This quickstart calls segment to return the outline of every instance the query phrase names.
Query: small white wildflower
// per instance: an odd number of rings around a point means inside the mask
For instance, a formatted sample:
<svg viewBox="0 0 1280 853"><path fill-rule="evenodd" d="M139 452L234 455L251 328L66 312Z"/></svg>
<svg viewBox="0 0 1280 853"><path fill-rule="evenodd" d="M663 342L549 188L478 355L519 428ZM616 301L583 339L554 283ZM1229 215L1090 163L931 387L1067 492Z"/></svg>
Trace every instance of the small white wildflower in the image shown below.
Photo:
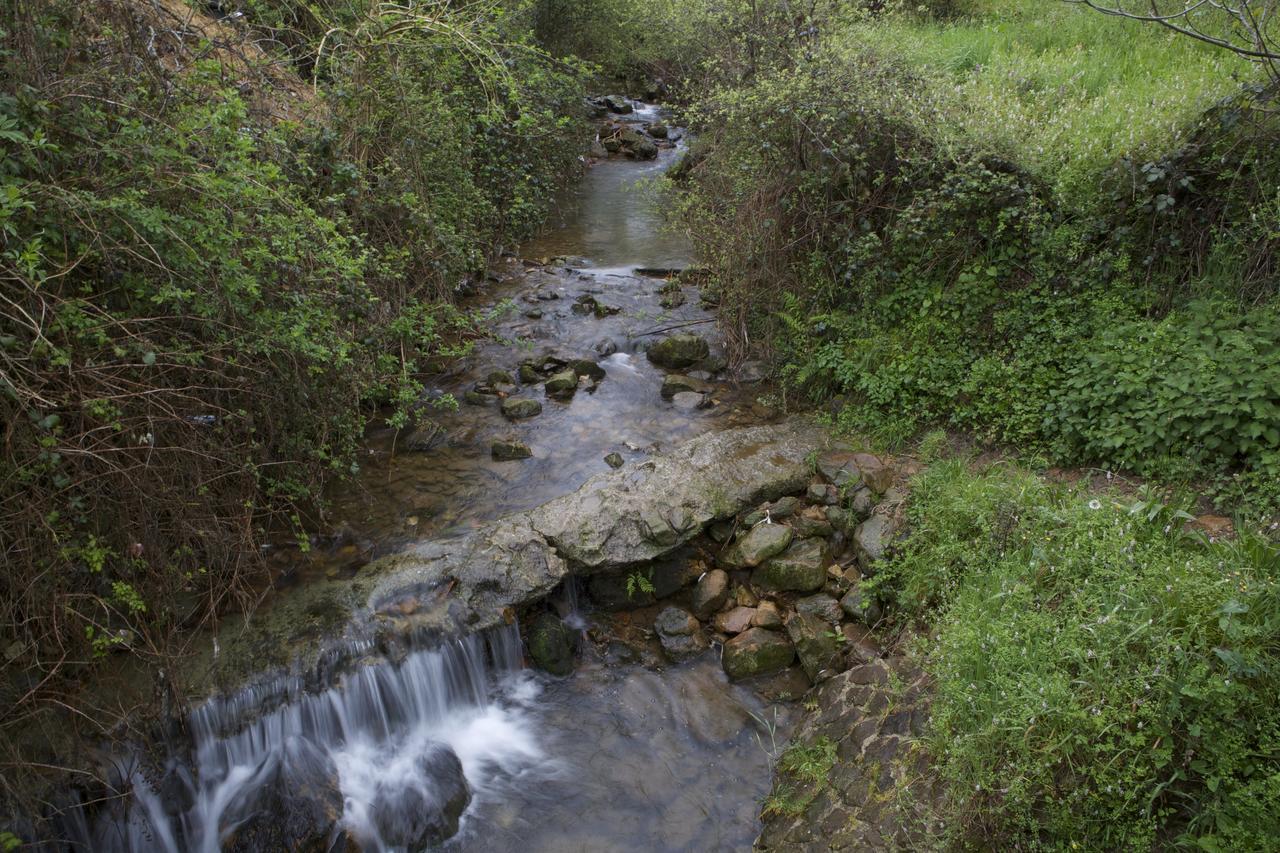
<svg viewBox="0 0 1280 853"><path fill-rule="evenodd" d="M1101 509L1102 505L1100 500L1094 499L1089 502L1088 507L1092 510L1096 510Z"/></svg>

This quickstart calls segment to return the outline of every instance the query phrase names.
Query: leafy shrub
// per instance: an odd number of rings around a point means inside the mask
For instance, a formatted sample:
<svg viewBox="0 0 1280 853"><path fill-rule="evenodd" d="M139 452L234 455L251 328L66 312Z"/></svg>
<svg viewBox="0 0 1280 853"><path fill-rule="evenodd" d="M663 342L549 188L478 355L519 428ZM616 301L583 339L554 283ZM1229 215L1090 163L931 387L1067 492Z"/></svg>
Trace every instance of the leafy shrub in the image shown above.
<svg viewBox="0 0 1280 853"><path fill-rule="evenodd" d="M922 473L911 496L912 536L878 582L909 613L930 613L938 628L926 660L938 687L932 715L931 750L950 787L944 816L953 843L1003 848L1145 849L1193 845L1205 850L1267 850L1280 827L1273 803L1280 792L1280 712L1273 701L1280 682L1280 555L1272 544L1251 538L1211 545L1183 534L1177 508L1150 497L1138 503L1053 486L1010 467L973 475L959 462L944 462Z"/></svg>
<svg viewBox="0 0 1280 853"><path fill-rule="evenodd" d="M442 4L412 9L359 2L307 5L260 0L249 11L277 28L295 70L307 70L315 89L287 73L246 34L184 8L180 27L165 4L52 2L4 12L0 98L0 415L6 426L0 472L4 568L0 575L0 646L21 678L0 714L7 726L111 649L163 658L183 634L232 605L252 606L263 583L262 544L282 533L305 537L302 515L316 508L325 480L352 472L364 424L381 407L392 424L403 425L422 412L421 374L466 350L476 333L472 319L451 304L461 285L483 268L492 247L527 234L560 184L575 172L581 81L574 63L549 61L518 22L497 11L457 18Z"/></svg>
<svg viewBox="0 0 1280 853"><path fill-rule="evenodd" d="M1243 463L1272 474L1280 472L1280 319L1272 310L1259 310L1243 317L1233 317L1217 305L1200 304L1158 322L1122 325L1092 342L1097 347L1067 372L1056 412L1051 416L1074 457L1099 460L1145 473L1172 475L1182 470L1219 470Z"/></svg>

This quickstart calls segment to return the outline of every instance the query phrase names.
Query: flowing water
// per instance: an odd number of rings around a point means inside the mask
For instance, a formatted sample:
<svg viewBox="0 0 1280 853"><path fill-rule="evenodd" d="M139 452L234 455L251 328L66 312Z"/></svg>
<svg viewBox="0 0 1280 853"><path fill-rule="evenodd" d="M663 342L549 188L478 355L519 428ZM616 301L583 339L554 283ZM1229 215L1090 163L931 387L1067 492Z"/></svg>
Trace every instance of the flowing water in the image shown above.
<svg viewBox="0 0 1280 853"><path fill-rule="evenodd" d="M786 728L786 717L748 689L728 683L713 652L679 667L642 666L631 647L586 635L591 619L570 582L562 602L568 624L583 632L580 662L572 676L559 679L525 669L516 625L417 651L394 663L376 656L323 692L307 693L299 682L277 682L205 703L188 720L194 751L157 769L131 759L118 772L135 796L89 821L77 810L64 829L76 848L106 851L262 849L297 828L333 825L326 842L333 850L578 851L732 851L749 849L758 829L758 803L770 786L769 760ZM469 405L435 416L446 437L424 450L405 452L392 430L373 430L359 488L334 496L346 533L318 565L354 573L372 554L547 501L607 469L602 457L613 451L633 460L706 430L760 420L750 393L723 382L711 394L711 407L686 412L658 396L662 375L642 355L651 329L710 319L692 290L685 304L664 310L658 303L663 280L634 274L637 267L680 268L689 262L689 247L679 235L667 231L642 182L669 167L679 149L664 149L656 162L609 160L595 163L547 236L524 248L524 256L563 258L547 264L507 260L485 298L506 308L493 316L495 340L487 342L436 390L461 396L495 368L515 373L520 360L541 355L594 356L607 372L596 391L562 403L545 399L542 416L512 424L491 405ZM516 437L533 447L534 458L511 462L492 461L488 446L494 437ZM621 311L599 317L570 309L584 294ZM641 105L633 121L656 120L656 109Z"/></svg>

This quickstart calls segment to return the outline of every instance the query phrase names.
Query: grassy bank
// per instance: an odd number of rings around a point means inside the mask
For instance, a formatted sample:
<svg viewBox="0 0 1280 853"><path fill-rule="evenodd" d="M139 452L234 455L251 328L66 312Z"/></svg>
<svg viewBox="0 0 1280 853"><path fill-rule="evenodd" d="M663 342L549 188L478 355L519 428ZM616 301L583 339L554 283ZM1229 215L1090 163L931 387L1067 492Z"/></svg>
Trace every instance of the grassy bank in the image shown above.
<svg viewBox="0 0 1280 853"><path fill-rule="evenodd" d="M1271 101L1260 97L1254 68L1236 57L1156 28L1109 19L1069 4L993 1L951 10L951 17L915 12L822 22L817 36L752 77L725 82L704 97L697 112L703 142L686 197L686 221L717 275L725 320L741 345L771 351L794 391L813 400L841 399L841 424L894 444L933 424L957 428L1050 461L1109 466L1171 481L1208 483L1225 504L1258 518L1274 508L1280 451L1280 379L1271 366L1274 345L1280 125Z"/></svg>
<svg viewBox="0 0 1280 853"><path fill-rule="evenodd" d="M911 535L888 569L873 580L903 623L924 618L933 628L918 650L936 681L929 746L937 769L949 783L939 846L952 848L1132 850L1147 849L1270 850L1280 826L1274 807L1280 796L1280 715L1274 701L1280 686L1280 550L1254 535L1215 543L1183 528L1187 514L1148 491L1124 496L1053 484L1008 464L976 472L961 459L936 463L917 478L909 506Z"/></svg>

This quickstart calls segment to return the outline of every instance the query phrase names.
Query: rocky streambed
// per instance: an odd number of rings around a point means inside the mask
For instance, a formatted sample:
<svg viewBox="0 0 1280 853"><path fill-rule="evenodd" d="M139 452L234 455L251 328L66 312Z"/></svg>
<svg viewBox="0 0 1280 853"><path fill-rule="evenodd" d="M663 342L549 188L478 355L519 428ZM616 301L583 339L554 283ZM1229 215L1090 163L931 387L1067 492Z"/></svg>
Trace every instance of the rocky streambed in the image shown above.
<svg viewBox="0 0 1280 853"><path fill-rule="evenodd" d="M102 758L107 790L84 790L61 809L60 833L74 845L97 850L674 850L817 849L833 836L854 847L910 837L908 808L880 808L907 788L923 711L900 712L927 692L901 656L876 644L877 603L860 587L901 532L906 467L834 443L819 426L772 410L757 366L728 370L689 266L688 248L632 184L671 165L682 135L652 106L605 98L598 164L548 237L495 265L486 293L493 335L432 391L460 407L430 408L412 431L372 428L359 488L335 495L336 533L318 539L309 558L282 547L280 590L250 618L228 619L170 679L196 700L150 747L117 746ZM792 778L781 755L793 732L796 745L839 754L842 770L823 779Z"/></svg>

